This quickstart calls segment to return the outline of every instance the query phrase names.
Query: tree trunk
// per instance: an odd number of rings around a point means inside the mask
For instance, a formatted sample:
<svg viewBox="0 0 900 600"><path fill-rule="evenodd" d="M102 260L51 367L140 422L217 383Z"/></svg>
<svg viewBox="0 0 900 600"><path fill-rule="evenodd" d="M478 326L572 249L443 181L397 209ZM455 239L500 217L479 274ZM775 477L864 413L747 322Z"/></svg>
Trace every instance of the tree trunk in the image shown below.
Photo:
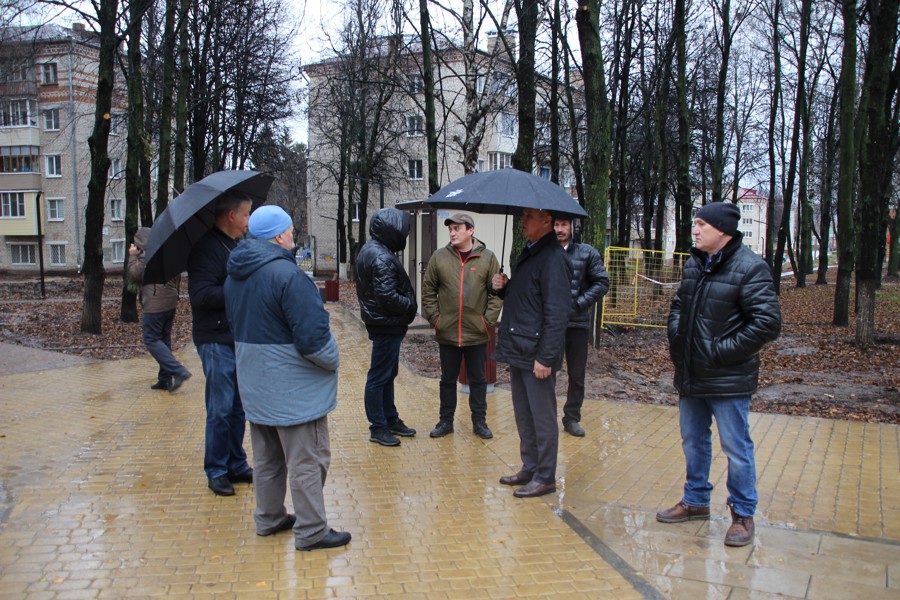
<svg viewBox="0 0 900 600"><path fill-rule="evenodd" d="M191 0L181 0L179 12L178 33L178 50L180 69L175 112L175 124L173 170L173 188L176 194L181 193L185 187L186 154L187 142L187 99L190 76L188 41L188 17Z"/></svg>
<svg viewBox="0 0 900 600"><path fill-rule="evenodd" d="M766 226L765 259L770 268L774 269L775 259L775 238L776 234L775 213L775 207L778 177L775 141L782 87L781 75L780 36L779 28L781 7L781 0L775 0L772 15L773 82L773 89L771 97L768 129L769 189L766 210Z"/></svg>
<svg viewBox="0 0 900 600"><path fill-rule="evenodd" d="M98 20L100 25L99 44L98 76L93 130L88 142L91 159L91 173L88 185L88 197L85 211L84 272L84 294L80 329L82 333L102 334L102 298L105 276L103 261L103 238L102 231L104 222L106 191L110 162L108 150L114 81L115 55L119 40L116 35L116 21L118 0L101 0L98 4Z"/></svg>
<svg viewBox="0 0 900 600"><path fill-rule="evenodd" d="M432 35L428 7L428 0L419 0L423 69L423 77L425 101L425 130L427 149L429 195L436 193L440 188L437 155L438 151L435 110L435 87L432 52Z"/></svg>
<svg viewBox="0 0 900 600"><path fill-rule="evenodd" d="M608 202L610 150L610 118L599 30L599 0L586 0L580 4L576 12L576 21L583 62L585 99L585 111L587 123L587 145L585 151L585 208L589 215L584 228L584 241L597 249L602 256L605 252Z"/></svg>
<svg viewBox="0 0 900 600"><path fill-rule="evenodd" d="M676 223L676 232L675 251L680 252L687 252L692 244L690 231L692 226L691 217L692 204L691 197L690 164L690 110L687 99L687 75L686 32L686 0L675 0L673 20L673 35L675 39L677 73L676 78L676 87L678 107L678 125L677 182L675 197Z"/></svg>
<svg viewBox="0 0 900 600"><path fill-rule="evenodd" d="M518 60L515 68L518 96L518 137L517 146L512 159L513 168L531 173L533 169L536 120L535 112L536 98L535 43L539 18L539 10L540 4L538 0L516 0L515 7L518 19Z"/></svg>
<svg viewBox="0 0 900 600"><path fill-rule="evenodd" d="M143 17L149 3L145 1L133 1L129 6L129 25L127 33L128 59L128 79L127 83L128 105L128 127L125 184L125 248L129 248L136 230L140 203L141 161L145 151L143 79L141 45ZM124 271L120 310L120 321L125 322L138 322L137 295L140 286L129 281ZM125 257L125 271L131 256L127 251ZM147 221L152 215L142 215Z"/></svg>
<svg viewBox="0 0 900 600"><path fill-rule="evenodd" d="M872 17L863 88L869 100L865 105L865 137L860 148L859 225L858 252L856 266L857 296L856 344L864 348L874 344L875 320L875 293L880 284L881 268L880 256L883 240L884 227L888 217L888 195L893 164L893 129L888 122L890 102L888 96L891 63L884 58L893 55L897 32L899 0L881 0L871 2Z"/></svg>
<svg viewBox="0 0 900 600"><path fill-rule="evenodd" d="M724 117L727 77L732 41L730 6L730 0L723 0L721 6L721 17L722 21L721 58L716 89L715 128L714 153L712 167L712 179L711 202L717 202L722 200L722 183L724 164Z"/></svg>
<svg viewBox="0 0 900 600"><path fill-rule="evenodd" d="M809 110L806 100L806 58L810 27L810 19L812 0L801 0L800 47L798 62L798 71L797 88L789 165L783 201L783 209L781 222L778 234L778 241L773 268L773 274L776 291L780 293L781 276L785 250L785 244L790 231L791 208L799 151L801 118Z"/></svg>
<svg viewBox="0 0 900 600"><path fill-rule="evenodd" d="M888 233L890 238L888 267L887 271L889 277L900 277L900 215L898 215L898 209L891 209L888 224Z"/></svg>
<svg viewBox="0 0 900 600"><path fill-rule="evenodd" d="M835 134L838 102L840 95L840 82L838 81L833 93L829 108L827 120L822 170L820 227L819 256L816 285L827 285L827 273L829 261L828 255L830 243L830 232L832 225L832 197L834 189L834 179L833 175L836 155L836 138Z"/></svg>
<svg viewBox="0 0 900 600"><path fill-rule="evenodd" d="M549 160L551 181L558 184L560 171L560 123L559 112L560 106L559 95L560 73L560 41L565 32L561 32L561 23L560 0L554 0L553 7L551 30L551 71L549 99L550 139L550 156Z"/></svg>
<svg viewBox="0 0 900 600"><path fill-rule="evenodd" d="M842 0L842 11L845 42L842 49L840 128L840 169L838 185L838 242L838 273L835 291L833 317L833 326L847 326L849 322L849 297L852 271L854 267L856 239L853 204L854 184L857 162L857 155L854 128L856 111L855 107L857 92L857 52L856 39L857 21L856 0Z"/></svg>
<svg viewBox="0 0 900 600"><path fill-rule="evenodd" d="M162 99L159 126L159 149L156 211L157 216L165 209L169 201L169 189L171 169L172 141L172 122L174 109L176 88L175 81L175 51L177 43L176 20L179 10L179 0L166 0L164 28L162 49L163 67L163 80Z"/></svg>

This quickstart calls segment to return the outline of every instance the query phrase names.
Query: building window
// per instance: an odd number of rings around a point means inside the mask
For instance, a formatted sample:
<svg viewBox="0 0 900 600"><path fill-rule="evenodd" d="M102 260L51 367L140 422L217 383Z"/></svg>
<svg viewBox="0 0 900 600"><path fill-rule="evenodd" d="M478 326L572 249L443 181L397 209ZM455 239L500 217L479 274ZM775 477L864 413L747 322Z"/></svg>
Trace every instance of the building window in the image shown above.
<svg viewBox="0 0 900 600"><path fill-rule="evenodd" d="M545 179L549 180L550 178L550 168L547 166L543 166L538 169L540 170L539 171L538 176Z"/></svg>
<svg viewBox="0 0 900 600"><path fill-rule="evenodd" d="M57 65L54 61L50 63L44 63L42 66L42 84L58 84L57 71Z"/></svg>
<svg viewBox="0 0 900 600"><path fill-rule="evenodd" d="M118 240L111 240L112 248L112 263L120 263L124 262L125 252L125 242L123 238Z"/></svg>
<svg viewBox="0 0 900 600"><path fill-rule="evenodd" d="M500 117L497 123L498 132L502 135L508 137L515 137L517 134L517 129L518 127L516 114L511 112L503 112L498 116Z"/></svg>
<svg viewBox="0 0 900 600"><path fill-rule="evenodd" d="M742 220L743 224L748 225L752 225L753 221L753 219L751 218L743 218Z"/></svg>
<svg viewBox="0 0 900 600"><path fill-rule="evenodd" d="M9 173L40 172L38 156L39 158L40 148L36 146L4 146L0 148L0 173Z"/></svg>
<svg viewBox="0 0 900 600"><path fill-rule="evenodd" d="M61 155L46 155L46 173L47 177L62 177L61 166Z"/></svg>
<svg viewBox="0 0 900 600"><path fill-rule="evenodd" d="M745 212L752 212L754 207L752 204L743 204L742 207L742 211Z"/></svg>
<svg viewBox="0 0 900 600"><path fill-rule="evenodd" d="M486 163L485 159L478 159L477 164L476 171L479 172L484 172L486 169Z"/></svg>
<svg viewBox="0 0 900 600"><path fill-rule="evenodd" d="M26 216L25 209L25 194L22 192L2 192L0 195L0 217L5 218L23 218Z"/></svg>
<svg viewBox="0 0 900 600"><path fill-rule="evenodd" d="M423 160L408 159L408 178L411 180L419 180L423 179Z"/></svg>
<svg viewBox="0 0 900 600"><path fill-rule="evenodd" d="M65 243L49 243L48 245L50 252L50 265L65 265L66 263Z"/></svg>
<svg viewBox="0 0 900 600"><path fill-rule="evenodd" d="M507 168L511 168L512 154L506 153L493 152L489 153L490 169L492 171Z"/></svg>
<svg viewBox="0 0 900 600"><path fill-rule="evenodd" d="M424 92L424 80L422 74L418 73L408 73L408 92L411 94L420 94Z"/></svg>
<svg viewBox="0 0 900 600"><path fill-rule="evenodd" d="M752 236L752 231L743 231L743 237L746 239L752 239L753 235Z"/></svg>
<svg viewBox="0 0 900 600"><path fill-rule="evenodd" d="M36 114L36 104L34 100L22 99L0 100L0 126L5 127L35 126L36 124L31 117Z"/></svg>
<svg viewBox="0 0 900 600"><path fill-rule="evenodd" d="M571 187L572 183L572 172L568 169L561 169L560 174L560 183L562 187L567 188Z"/></svg>
<svg viewBox="0 0 900 600"><path fill-rule="evenodd" d="M123 221L122 204L122 199L118 198L110 198L110 219L113 221Z"/></svg>
<svg viewBox="0 0 900 600"><path fill-rule="evenodd" d="M125 123L125 115L113 113L110 117L110 135L121 135L121 132Z"/></svg>
<svg viewBox="0 0 900 600"><path fill-rule="evenodd" d="M476 90L477 94L482 94L484 91L486 78L482 75L478 75L476 78Z"/></svg>
<svg viewBox="0 0 900 600"><path fill-rule="evenodd" d="M350 210L352 221L358 223L360 219L359 216L359 201L353 201L350 206Z"/></svg>
<svg viewBox="0 0 900 600"><path fill-rule="evenodd" d="M44 128L49 131L54 130L60 130L60 113L59 109L49 109L44 111Z"/></svg>
<svg viewBox="0 0 900 600"><path fill-rule="evenodd" d="M109 179L122 179L122 167L120 158L111 158L111 164L109 174Z"/></svg>
<svg viewBox="0 0 900 600"><path fill-rule="evenodd" d="M9 247L11 264L16 265L32 265L36 264L36 248L34 244L10 244Z"/></svg>
<svg viewBox="0 0 900 600"><path fill-rule="evenodd" d="M406 119L407 125L407 137L419 137L424 135L424 115L408 115Z"/></svg>
<svg viewBox="0 0 900 600"><path fill-rule="evenodd" d="M0 67L0 82L5 83L10 82L28 81L29 67L27 63L20 63L16 64L10 63Z"/></svg>
<svg viewBox="0 0 900 600"><path fill-rule="evenodd" d="M64 221L64 198L47 198L47 217L49 221Z"/></svg>

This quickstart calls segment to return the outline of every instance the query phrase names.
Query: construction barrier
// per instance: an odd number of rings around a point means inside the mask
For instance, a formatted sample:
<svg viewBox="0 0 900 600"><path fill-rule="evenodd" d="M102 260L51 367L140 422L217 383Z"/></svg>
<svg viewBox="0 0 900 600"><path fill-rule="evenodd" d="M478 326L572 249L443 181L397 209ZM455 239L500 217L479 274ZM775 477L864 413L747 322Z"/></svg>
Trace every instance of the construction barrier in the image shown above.
<svg viewBox="0 0 900 600"><path fill-rule="evenodd" d="M605 254L605 265L610 278L610 288L603 300L601 316L601 328L610 325L656 327L666 327L671 301L681 281L683 263L689 255L687 254L637 248L607 247Z"/></svg>

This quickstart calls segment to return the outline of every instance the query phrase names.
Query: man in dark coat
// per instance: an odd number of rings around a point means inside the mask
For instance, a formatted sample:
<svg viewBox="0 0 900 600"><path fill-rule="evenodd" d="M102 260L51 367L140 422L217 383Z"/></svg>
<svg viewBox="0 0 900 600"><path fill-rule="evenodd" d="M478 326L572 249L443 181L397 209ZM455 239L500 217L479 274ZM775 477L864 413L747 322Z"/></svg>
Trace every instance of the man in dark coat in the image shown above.
<svg viewBox="0 0 900 600"><path fill-rule="evenodd" d="M571 280L572 305L565 337L565 356L568 381L567 398L564 407L562 422L564 430L572 436L582 437L586 434L581 424L581 409L584 398L584 384L591 324L590 311L609 289L609 278L598 251L589 245L575 242L572 238L573 221L569 219L556 219L554 226L557 239L570 258L573 268L573 276Z"/></svg>
<svg viewBox="0 0 900 600"><path fill-rule="evenodd" d="M529 242L520 255L512 279L498 273L492 280L493 289L505 300L494 358L509 365L513 407L520 440L521 470L514 475L501 477L500 484L524 486L513 492L516 497L525 498L541 496L555 491L558 442L557 409L554 373L562 366L565 332L572 301L569 284L572 274L571 263L556 238L553 228L554 216L548 211L525 209L521 218L523 234Z"/></svg>
<svg viewBox="0 0 900 600"><path fill-rule="evenodd" d="M370 239L359 252L357 258L357 293L361 316L373 345L365 389L365 407L370 426L370 441L386 446L400 446L400 440L394 436L413 437L416 432L401 420L395 405L394 380L398 374L400 346L410 324L417 313L417 303L410 280L396 253L405 249L409 228L409 214L393 208L377 210L370 222L369 231Z"/></svg>
<svg viewBox="0 0 900 600"><path fill-rule="evenodd" d="M245 416L237 383L234 340L226 315L224 284L227 276L226 265L231 252L246 232L252 205L251 199L241 196L228 195L222 197L216 202L214 227L192 247L188 263L188 286L193 318L193 339L201 360L206 380L205 395L207 416L206 421L204 466L208 479L208 486L216 495L229 496L236 494L232 483L252 483L252 469L247 462L243 444L245 429Z"/></svg>
<svg viewBox="0 0 900 600"><path fill-rule="evenodd" d="M749 413L751 396L757 389L759 369L759 352L764 344L777 339L781 328L781 314L770 268L762 259L742 244L742 235L737 228L742 214L733 203L717 202L703 206L696 214L692 234L696 245L684 267L682 282L672 303L668 323L668 335L671 358L674 364L674 384L679 393L680 427L686 463L686 478L683 497L675 506L657 513L657 521L668 523L708 519L710 498L713 487L709 480L712 456L711 423L715 416L722 448L728 460L727 485L732 523L724 538L727 546L743 546L751 543L754 536L753 518L758 500L753 442L750 436Z"/></svg>

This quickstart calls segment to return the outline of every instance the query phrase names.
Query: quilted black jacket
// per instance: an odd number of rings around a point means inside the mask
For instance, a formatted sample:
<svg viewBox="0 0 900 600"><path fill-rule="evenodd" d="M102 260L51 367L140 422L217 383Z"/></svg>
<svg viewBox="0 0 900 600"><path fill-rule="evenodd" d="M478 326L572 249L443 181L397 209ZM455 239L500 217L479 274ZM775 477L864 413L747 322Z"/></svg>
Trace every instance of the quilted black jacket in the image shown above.
<svg viewBox="0 0 900 600"><path fill-rule="evenodd" d="M770 269L762 259L742 244L742 237L739 233L707 264L707 254L692 248L692 255L685 264L682 282L672 303L668 323L669 354L675 366L674 385L683 397L732 397L749 396L757 390L759 367L759 351L764 344L778 338L781 328L781 312Z"/></svg>
<svg viewBox="0 0 900 600"><path fill-rule="evenodd" d="M579 328L586 329L590 327L590 308L606 294L609 288L609 278L598 251L589 245L580 243L571 242L566 250L572 263L573 273L571 280L571 286L573 302L568 324L568 328Z"/></svg>
<svg viewBox="0 0 900 600"><path fill-rule="evenodd" d="M370 222L369 231L370 239L358 253L356 264L358 279L356 289L362 319L370 333L387 334L405 334L407 327L413 320L417 311L417 301L409 278L396 254L404 249L409 231L409 214L393 208L377 210Z"/></svg>

